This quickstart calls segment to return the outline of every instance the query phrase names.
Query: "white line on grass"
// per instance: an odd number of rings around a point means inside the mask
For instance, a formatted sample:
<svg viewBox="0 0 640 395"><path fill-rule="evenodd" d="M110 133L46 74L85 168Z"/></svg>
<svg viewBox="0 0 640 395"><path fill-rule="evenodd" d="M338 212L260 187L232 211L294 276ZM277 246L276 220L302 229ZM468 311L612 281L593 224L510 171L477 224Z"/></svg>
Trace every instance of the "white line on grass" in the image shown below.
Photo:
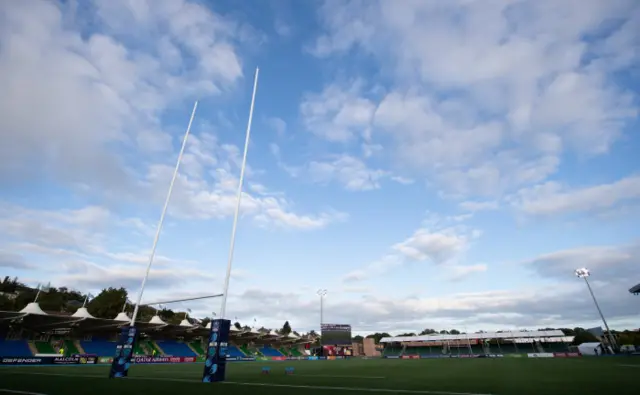
<svg viewBox="0 0 640 395"><path fill-rule="evenodd" d="M46 394L34 392L24 391L14 390L4 389L0 388L0 393L8 393L26 395L46 395Z"/></svg>
<svg viewBox="0 0 640 395"><path fill-rule="evenodd" d="M310 377L331 378L343 378L364 379L386 379L386 377L378 376L362 376L340 375L326 375L304 374L295 374L294 372L294 376L303 377Z"/></svg>
<svg viewBox="0 0 640 395"><path fill-rule="evenodd" d="M337 390L344 391L367 392L397 393L418 394L445 395L492 395L490 394L473 393L461 392L434 391L432 390L415 390L393 389L381 389L371 388L349 387L321 386L286 384L264 383L248 383L228 381L224 381L223 384L254 386L271 387L294 388L320 390Z"/></svg>
<svg viewBox="0 0 640 395"><path fill-rule="evenodd" d="M491 394L460 392L456 392L429 390L384 389L373 388L351 387L320 386L308 385L265 383L235 382L234 381L224 381L219 384L268 387L293 388L319 390L334 390L360 392L387 393L421 394L436 395L493 395ZM157 381L180 382L199 384L201 382L193 379L180 379L156 377L129 377L120 380L138 380ZM105 376L89 375L75 375L55 373L32 372L28 371L21 371L16 373L28 375L36 375L55 376L79 378L96 378L105 379ZM44 394L34 394L37 395L46 395Z"/></svg>

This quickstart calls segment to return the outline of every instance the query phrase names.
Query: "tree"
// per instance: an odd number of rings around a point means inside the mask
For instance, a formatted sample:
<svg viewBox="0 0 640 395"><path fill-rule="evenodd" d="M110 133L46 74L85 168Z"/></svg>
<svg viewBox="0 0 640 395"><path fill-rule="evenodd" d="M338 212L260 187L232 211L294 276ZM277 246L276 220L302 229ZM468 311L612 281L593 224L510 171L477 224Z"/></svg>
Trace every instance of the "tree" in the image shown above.
<svg viewBox="0 0 640 395"><path fill-rule="evenodd" d="M3 295L0 295L0 310L10 311L14 309L14 301L11 299Z"/></svg>
<svg viewBox="0 0 640 395"><path fill-rule="evenodd" d="M382 333L376 333L366 336L366 338L373 338L375 344L379 344L380 340L381 339L385 337L390 337L392 336L388 333L384 332Z"/></svg>
<svg viewBox="0 0 640 395"><path fill-rule="evenodd" d="M448 332L453 335L458 335L462 333L456 329L452 329L452 330Z"/></svg>
<svg viewBox="0 0 640 395"><path fill-rule="evenodd" d="M599 342L599 341L596 336L582 328L575 328L574 331L575 331L575 335L574 339L572 343L574 345L579 345L585 343L595 342Z"/></svg>
<svg viewBox="0 0 640 395"><path fill-rule="evenodd" d="M434 329L426 328L428 329L424 329L419 335L426 335L435 334L437 333Z"/></svg>
<svg viewBox="0 0 640 395"><path fill-rule="evenodd" d="M362 336L358 335L353 337L352 338L352 342L357 342L362 343L364 338Z"/></svg>
<svg viewBox="0 0 640 395"><path fill-rule="evenodd" d="M416 336L416 334L412 332L410 333L403 333L396 336L398 337L407 337Z"/></svg>
<svg viewBox="0 0 640 395"><path fill-rule="evenodd" d="M235 322L234 325L236 329L241 330L242 328L241 324L239 322Z"/></svg>
<svg viewBox="0 0 640 395"><path fill-rule="evenodd" d="M205 317L205 318L201 320L200 324L204 327L206 327L209 323L212 320L208 317ZM238 329L240 329L239 327Z"/></svg>
<svg viewBox="0 0 640 395"><path fill-rule="evenodd" d="M118 315L122 310L122 308L127 299L127 291L123 288L116 289L111 287L107 289L103 289L94 299L92 299L88 305L88 311L94 316L100 318L112 319Z"/></svg>
<svg viewBox="0 0 640 395"><path fill-rule="evenodd" d="M285 321L285 322L280 332L281 334L281 335L285 336L289 335L292 331L292 329L288 321Z"/></svg>

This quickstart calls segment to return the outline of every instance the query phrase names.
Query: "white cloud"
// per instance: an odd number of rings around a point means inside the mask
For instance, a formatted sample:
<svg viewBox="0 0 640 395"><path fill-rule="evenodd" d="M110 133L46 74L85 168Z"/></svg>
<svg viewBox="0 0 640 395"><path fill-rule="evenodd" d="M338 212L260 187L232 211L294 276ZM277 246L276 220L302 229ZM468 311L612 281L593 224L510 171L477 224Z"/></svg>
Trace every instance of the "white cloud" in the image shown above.
<svg viewBox="0 0 640 395"><path fill-rule="evenodd" d="M589 212L611 208L618 204L623 204L640 199L640 177L632 176L611 183L573 189L556 182L548 182L518 191L510 200L515 207L527 214L545 216Z"/></svg>
<svg viewBox="0 0 640 395"><path fill-rule="evenodd" d="M464 201L459 204L459 206L462 210L472 212L483 211L496 210L499 206L498 202L494 201Z"/></svg>
<svg viewBox="0 0 640 395"><path fill-rule="evenodd" d="M452 281L458 281L475 274L485 272L489 267L485 264L476 264L474 265L454 265L449 268L450 273L448 278Z"/></svg>
<svg viewBox="0 0 640 395"><path fill-rule="evenodd" d="M313 182L324 184L328 183L334 180L343 185L346 190L368 190L380 188L380 182L382 178L388 176L388 172L380 170L369 169L364 162L351 156L343 155L330 162L311 161L308 165L307 174Z"/></svg>
<svg viewBox="0 0 640 395"><path fill-rule="evenodd" d="M547 278L567 279L572 277L576 269L583 267L590 269L593 275L592 281L600 281L610 285L628 282L629 286L625 290L631 287L635 276L640 276L640 266L637 262L640 258L640 245L637 241L625 245L580 247L544 254L523 263L541 276Z"/></svg>
<svg viewBox="0 0 640 395"><path fill-rule="evenodd" d="M280 118L276 117L272 117L267 119L267 123L275 132L276 130L277 135L281 137L285 135L287 130L287 125L285 121Z"/></svg>
<svg viewBox="0 0 640 395"><path fill-rule="evenodd" d="M346 91L335 85L326 86L321 94L310 94L306 96L300 106L300 112L306 127L315 134L330 141L339 142L346 142L355 138L359 134L365 134L362 128L367 126L371 121L375 107L371 101L359 96L361 82L355 81Z"/></svg>
<svg viewBox="0 0 640 395"><path fill-rule="evenodd" d="M452 259L465 250L468 245L469 241L468 237L459 233L454 229L445 229L435 232L428 229L418 229L412 236L400 243L395 244L392 248L400 254L408 259L418 261L423 261L427 260L437 264L447 263Z"/></svg>
<svg viewBox="0 0 640 395"><path fill-rule="evenodd" d="M382 74L391 81L374 100L363 94L369 86L378 86L378 81L359 81L358 87L331 85L332 97L315 95L314 108L338 108L342 101L366 103L367 111L347 128L328 111L303 112L303 118L312 130L337 131L341 139L324 135L330 141L342 141L359 134L371 137L371 145L378 141L394 141L397 159L413 167L414 172L428 177L447 193L462 196L496 196L523 186L542 182L557 171L563 154L570 151L583 155L605 154L614 142L620 138L624 125L637 119L637 93L622 86L612 73L630 65L639 57L633 49L640 44L640 39L630 31L640 20L637 4L631 0L610 2L584 1L577 13L573 1L489 2L450 1L445 5L417 1L399 8L386 1L352 2L326 2L319 13L325 31L309 51L319 57L357 53L376 59ZM604 31L601 23L608 20L618 20L622 23ZM376 115L369 116L372 106Z"/></svg>
<svg viewBox="0 0 640 395"><path fill-rule="evenodd" d="M473 241L481 236L481 232L475 229L471 229L461 224L451 225L465 220L467 218L443 217L432 213L427 216L422 227L418 229L408 238L391 246L389 253L377 260L361 268L349 272L341 279L346 283L352 283L362 281L372 277L383 275L394 268L404 264L418 262L439 265L440 269L447 273L446 278L451 281L457 281L469 275L487 270L487 264L463 265L461 260Z"/></svg>
<svg viewBox="0 0 640 395"><path fill-rule="evenodd" d="M146 0L133 3L121 1L96 2L73 13L70 5L35 0L28 3L14 2L4 4L0 9L0 88L4 92L0 102L0 133L10 133L13 144L0 146L0 176L3 180L22 183L40 180L44 175L57 181L74 182L125 191L133 186L125 158L116 153L115 148L166 149L167 137L158 131L162 112L170 105L177 105L186 97L214 95L232 86L242 75L234 41L239 33L232 20L222 18L200 5L183 1L154 1L152 8ZM150 36L163 47L157 49L132 43ZM93 19L92 31L83 31L88 16ZM97 8L97 14L85 14ZM194 62L184 61L189 56Z"/></svg>

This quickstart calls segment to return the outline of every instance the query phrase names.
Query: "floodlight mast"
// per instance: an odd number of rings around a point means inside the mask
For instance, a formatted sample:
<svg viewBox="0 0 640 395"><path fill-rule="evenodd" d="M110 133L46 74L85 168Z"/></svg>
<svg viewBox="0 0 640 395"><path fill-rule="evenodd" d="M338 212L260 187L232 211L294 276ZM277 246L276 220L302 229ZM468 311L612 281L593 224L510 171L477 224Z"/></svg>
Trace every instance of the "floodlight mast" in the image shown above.
<svg viewBox="0 0 640 395"><path fill-rule="evenodd" d="M247 125L244 150L237 193L237 198L232 229L226 274L224 283L220 314L219 319L225 319L228 292L233 260L237 227L241 204L242 190L246 164L253 115L256 94L258 82L259 68L256 68L248 121Z"/></svg>
<svg viewBox="0 0 640 395"><path fill-rule="evenodd" d="M606 320L597 301L597 300L588 280L588 278L590 275L590 271L584 267L579 269L575 270L575 275L580 278L584 279L585 282L592 298L598 312L602 320L607 331L608 340L612 348L615 347L615 341L611 332L609 328Z"/></svg>
<svg viewBox="0 0 640 395"><path fill-rule="evenodd" d="M194 105L190 119L183 140L169 188L161 214L154 239L145 274L142 281L132 316L130 325L135 327L135 323L145 288L150 272L155 256L157 246L162 229L165 217L178 173L192 124L198 104L197 100Z"/></svg>
<svg viewBox="0 0 640 395"><path fill-rule="evenodd" d="M317 291L317 293L320 297L320 330L322 330L322 324L324 323L323 314L323 300L324 298L327 294L327 290L325 289L321 289Z"/></svg>

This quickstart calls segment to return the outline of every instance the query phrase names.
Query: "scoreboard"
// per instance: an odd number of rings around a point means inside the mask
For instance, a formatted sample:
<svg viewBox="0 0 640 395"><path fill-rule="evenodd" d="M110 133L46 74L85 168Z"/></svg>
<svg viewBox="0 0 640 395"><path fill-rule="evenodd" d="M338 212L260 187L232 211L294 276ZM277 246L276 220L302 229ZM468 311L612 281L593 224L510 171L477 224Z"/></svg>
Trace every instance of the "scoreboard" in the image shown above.
<svg viewBox="0 0 640 395"><path fill-rule="evenodd" d="M321 341L322 345L352 345L351 329L351 325L335 324L321 324Z"/></svg>

